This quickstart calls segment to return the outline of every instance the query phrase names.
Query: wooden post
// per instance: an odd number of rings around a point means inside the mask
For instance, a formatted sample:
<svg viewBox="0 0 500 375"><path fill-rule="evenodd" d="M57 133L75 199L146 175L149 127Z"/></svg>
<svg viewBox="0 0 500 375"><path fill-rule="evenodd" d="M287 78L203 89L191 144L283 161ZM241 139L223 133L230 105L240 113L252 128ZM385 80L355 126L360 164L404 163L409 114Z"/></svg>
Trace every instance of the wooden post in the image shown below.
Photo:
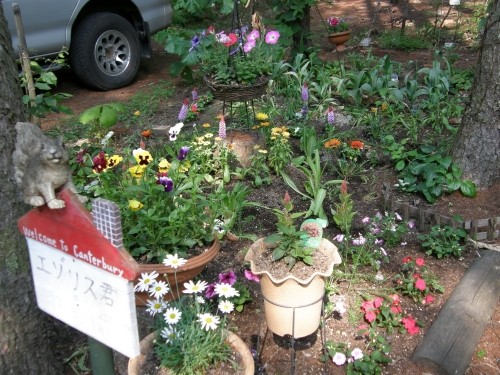
<svg viewBox="0 0 500 375"><path fill-rule="evenodd" d="M426 226L425 219L425 211L423 208L419 207L418 210L417 222L419 232L420 231L424 231Z"/></svg>
<svg viewBox="0 0 500 375"><path fill-rule="evenodd" d="M441 311L421 342L412 355L412 361L435 367L443 374L452 375L465 374L478 343L496 308L500 295L500 252L490 250L482 253L482 257L474 261L453 292L443 307Z"/></svg>
<svg viewBox="0 0 500 375"><path fill-rule="evenodd" d="M23 69L27 82L28 93L30 98L31 105L35 106L36 91L35 88L31 69L29 56L27 51L27 47L23 24L20 9L18 3L13 3L12 6L16 27L17 32L19 40L19 48L20 58ZM39 126L40 126L40 120L37 116L32 116L32 122Z"/></svg>

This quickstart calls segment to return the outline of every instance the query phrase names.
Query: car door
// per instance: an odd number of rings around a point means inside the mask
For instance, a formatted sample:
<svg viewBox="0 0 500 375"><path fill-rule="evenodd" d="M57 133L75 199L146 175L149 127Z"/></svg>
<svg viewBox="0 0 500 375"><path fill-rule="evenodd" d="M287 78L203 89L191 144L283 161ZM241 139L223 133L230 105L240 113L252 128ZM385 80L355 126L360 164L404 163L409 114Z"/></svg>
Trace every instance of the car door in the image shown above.
<svg viewBox="0 0 500 375"><path fill-rule="evenodd" d="M20 8L22 18L26 37L27 45L30 56L43 56L57 53L67 45L68 36L67 29L75 9L82 0L3 0L2 3L6 20L12 37L14 50L17 56L18 50L19 40L16 29L12 7L12 3L18 3Z"/></svg>

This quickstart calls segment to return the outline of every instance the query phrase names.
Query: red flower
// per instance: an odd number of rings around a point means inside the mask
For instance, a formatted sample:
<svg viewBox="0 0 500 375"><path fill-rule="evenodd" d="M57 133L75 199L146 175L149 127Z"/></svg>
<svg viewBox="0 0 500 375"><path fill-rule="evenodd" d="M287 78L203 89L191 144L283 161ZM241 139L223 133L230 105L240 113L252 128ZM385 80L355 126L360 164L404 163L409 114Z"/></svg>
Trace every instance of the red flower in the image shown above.
<svg viewBox="0 0 500 375"><path fill-rule="evenodd" d="M286 204L290 203L291 199L288 192L286 191L283 199L283 203Z"/></svg>
<svg viewBox="0 0 500 375"><path fill-rule="evenodd" d="M420 258L416 258L415 263L416 265L422 267L420 266L424 266L425 262L423 258L419 257Z"/></svg>
<svg viewBox="0 0 500 375"><path fill-rule="evenodd" d="M393 305L399 305L401 300L400 301L400 296L398 294L394 294L389 297L391 297L393 301Z"/></svg>
<svg viewBox="0 0 500 375"><path fill-rule="evenodd" d="M366 312L371 311L375 309L374 302L375 301L364 301L361 306L361 309Z"/></svg>
<svg viewBox="0 0 500 375"><path fill-rule="evenodd" d="M404 264L408 263L412 261L412 257L410 256L406 256L408 257L403 258L402 263Z"/></svg>
<svg viewBox="0 0 500 375"><path fill-rule="evenodd" d="M146 138L149 138L152 134L152 130L150 129L146 129L148 130L143 130L141 133L142 136Z"/></svg>
<svg viewBox="0 0 500 375"><path fill-rule="evenodd" d="M411 335L418 334L419 332L419 328L417 325L415 320L410 316L406 317L401 320L405 328L408 332Z"/></svg>
<svg viewBox="0 0 500 375"><path fill-rule="evenodd" d="M340 193L344 195L345 194L347 194L347 181L344 179L341 184L340 191Z"/></svg>
<svg viewBox="0 0 500 375"><path fill-rule="evenodd" d="M229 47L233 45L237 42L238 39L236 35L237 34L231 33L228 35L229 41L223 44L227 47Z"/></svg>
<svg viewBox="0 0 500 375"><path fill-rule="evenodd" d="M215 27L212 25L208 26L208 27L206 31L207 34L215 34Z"/></svg>
<svg viewBox="0 0 500 375"><path fill-rule="evenodd" d="M197 113L198 109L196 103L194 103L190 106L192 107L190 108L193 113Z"/></svg>
<svg viewBox="0 0 500 375"><path fill-rule="evenodd" d="M382 304L384 300L383 298L379 297L378 297L373 301L373 305L375 308L379 308Z"/></svg>
<svg viewBox="0 0 500 375"><path fill-rule="evenodd" d="M415 280L415 288L421 291L425 291L426 287L425 279L419 278Z"/></svg>
<svg viewBox="0 0 500 375"><path fill-rule="evenodd" d="M418 279L422 277L421 276L419 273L414 273L413 276L414 279Z"/></svg>
<svg viewBox="0 0 500 375"><path fill-rule="evenodd" d="M350 147L354 149L360 149L360 150L364 148L364 142L363 142L359 140L355 140L351 142Z"/></svg>
<svg viewBox="0 0 500 375"><path fill-rule="evenodd" d="M100 173L106 169L107 165L107 159L106 159L104 151L100 151L98 155L97 156L93 158L93 169L95 173Z"/></svg>
<svg viewBox="0 0 500 375"><path fill-rule="evenodd" d="M393 305L390 307L390 311L395 314L399 314L402 313L402 309L401 306L397 305Z"/></svg>
<svg viewBox="0 0 500 375"><path fill-rule="evenodd" d="M433 302L434 302L435 298L431 295L427 295L422 301L422 304L429 304Z"/></svg>

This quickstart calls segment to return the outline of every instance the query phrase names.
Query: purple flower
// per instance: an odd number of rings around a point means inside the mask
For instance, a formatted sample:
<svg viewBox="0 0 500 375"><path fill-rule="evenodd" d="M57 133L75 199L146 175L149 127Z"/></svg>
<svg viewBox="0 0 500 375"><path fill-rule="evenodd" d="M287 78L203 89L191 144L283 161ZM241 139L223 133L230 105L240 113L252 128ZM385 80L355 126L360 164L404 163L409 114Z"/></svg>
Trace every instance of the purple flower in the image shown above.
<svg viewBox="0 0 500 375"><path fill-rule="evenodd" d="M189 52L193 51L199 44L200 43L200 39L199 39L198 35L196 35L192 38L191 42L191 46L189 50Z"/></svg>
<svg viewBox="0 0 500 375"><path fill-rule="evenodd" d="M384 240L382 239L377 239L373 242L377 245L382 245L384 242Z"/></svg>
<svg viewBox="0 0 500 375"><path fill-rule="evenodd" d="M308 107L306 103L301 109L300 114L301 112L302 117L303 116L307 115L308 111Z"/></svg>
<svg viewBox="0 0 500 375"><path fill-rule="evenodd" d="M306 82L305 81L301 89L301 97L304 102L307 102L309 98L309 94L308 87Z"/></svg>
<svg viewBox="0 0 500 375"><path fill-rule="evenodd" d="M183 161L186 157L190 149L190 147L188 146L183 146L179 151L177 158L179 161Z"/></svg>
<svg viewBox="0 0 500 375"><path fill-rule="evenodd" d="M195 102L198 100L198 93L196 87L194 87L191 93L192 97L192 101Z"/></svg>
<svg viewBox="0 0 500 375"><path fill-rule="evenodd" d="M360 234L359 233L359 237L355 239L352 240L352 244L356 246L360 246L365 244L366 242L366 238L365 238Z"/></svg>
<svg viewBox="0 0 500 375"><path fill-rule="evenodd" d="M270 31L266 34L265 38L265 42L268 44L275 44L277 43L280 36L279 32L277 31Z"/></svg>
<svg viewBox="0 0 500 375"><path fill-rule="evenodd" d="M159 177L157 181L158 183L164 186L165 193L166 192L171 192L173 189L173 180L170 178L164 175L163 175Z"/></svg>
<svg viewBox="0 0 500 375"><path fill-rule="evenodd" d="M344 238L344 235L343 234L339 234L337 235L333 238L333 239L338 242L340 243L343 242Z"/></svg>
<svg viewBox="0 0 500 375"><path fill-rule="evenodd" d="M330 105L327 112L327 123L331 125L335 122L335 114L332 106Z"/></svg>
<svg viewBox="0 0 500 375"><path fill-rule="evenodd" d="M256 275L249 270L245 270L244 273L245 278L251 281L260 282L260 279L258 275Z"/></svg>
<svg viewBox="0 0 500 375"><path fill-rule="evenodd" d="M408 227L408 228L412 229L415 228L416 225L414 220L411 220L407 223Z"/></svg>
<svg viewBox="0 0 500 375"><path fill-rule="evenodd" d="M181 107L178 117L179 121L183 122L185 119L187 115L189 102L187 98L185 98Z"/></svg>
<svg viewBox="0 0 500 375"><path fill-rule="evenodd" d="M368 224L370 222L370 218L369 217L365 217L362 219L362 223L364 224Z"/></svg>
<svg viewBox="0 0 500 375"><path fill-rule="evenodd" d="M221 273L218 276L219 283L228 283L226 284L232 285L236 282L237 278L235 273L232 271L227 271L229 272Z"/></svg>
<svg viewBox="0 0 500 375"><path fill-rule="evenodd" d="M208 284L205 290L205 296L207 299L211 299L212 298L216 295L215 288L216 283L210 283L212 284Z"/></svg>

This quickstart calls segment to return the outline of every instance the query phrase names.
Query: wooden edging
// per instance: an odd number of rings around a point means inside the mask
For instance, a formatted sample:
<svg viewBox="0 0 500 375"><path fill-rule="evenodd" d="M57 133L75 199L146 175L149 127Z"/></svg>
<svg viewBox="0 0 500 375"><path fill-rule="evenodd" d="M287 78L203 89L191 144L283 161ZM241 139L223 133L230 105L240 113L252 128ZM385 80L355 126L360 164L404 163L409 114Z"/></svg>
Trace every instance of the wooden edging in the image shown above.
<svg viewBox="0 0 500 375"><path fill-rule="evenodd" d="M484 219L468 220L464 221L456 220L447 216L429 212L420 207L412 206L406 203L399 202L389 196L389 189L384 189L382 196L383 201L382 203L385 210L391 212L399 211L404 221L408 221L411 219L415 220L418 231L424 231L430 229L433 225L448 226L464 229L473 240L495 240L499 238L500 232L500 216Z"/></svg>
<svg viewBox="0 0 500 375"><path fill-rule="evenodd" d="M411 357L412 361L436 368L440 373L450 375L460 375L465 373L480 339L495 310L500 297L500 251L484 251L481 257L474 261L448 299L441 310L438 316Z"/></svg>

